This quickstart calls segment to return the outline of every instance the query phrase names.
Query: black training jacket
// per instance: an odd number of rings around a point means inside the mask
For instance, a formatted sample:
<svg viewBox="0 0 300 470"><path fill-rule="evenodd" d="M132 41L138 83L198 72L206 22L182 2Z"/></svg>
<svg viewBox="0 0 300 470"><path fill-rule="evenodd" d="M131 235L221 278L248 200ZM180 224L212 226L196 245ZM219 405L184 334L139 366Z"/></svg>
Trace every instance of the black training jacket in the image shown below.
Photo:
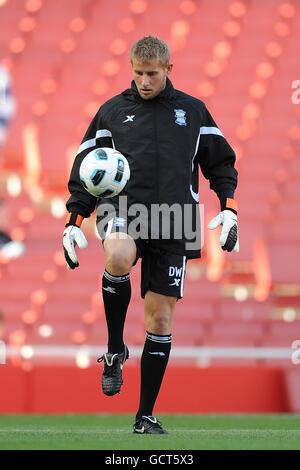
<svg viewBox="0 0 300 470"><path fill-rule="evenodd" d="M141 99L133 80L131 87L103 104L92 121L83 139L74 162L68 185L71 195L66 205L69 212L76 213L88 218L96 207L104 201L118 205L118 196L110 199L96 198L88 193L81 184L79 176L79 167L86 154L97 147L113 147L125 155L130 165L131 177L121 195L128 196L128 204L141 203L148 207L153 204L179 204L183 209L186 204L191 204L195 218L199 214L198 203L198 172L199 164L203 174L210 182L210 188L216 192L223 210L225 198L233 198L237 182L237 172L235 168L235 154L214 121L203 102L185 93L174 89L171 81L167 79L166 87L158 96L151 100ZM185 234L181 238L168 240L163 239L152 242L168 251L192 258L200 255L199 246L187 249Z"/></svg>

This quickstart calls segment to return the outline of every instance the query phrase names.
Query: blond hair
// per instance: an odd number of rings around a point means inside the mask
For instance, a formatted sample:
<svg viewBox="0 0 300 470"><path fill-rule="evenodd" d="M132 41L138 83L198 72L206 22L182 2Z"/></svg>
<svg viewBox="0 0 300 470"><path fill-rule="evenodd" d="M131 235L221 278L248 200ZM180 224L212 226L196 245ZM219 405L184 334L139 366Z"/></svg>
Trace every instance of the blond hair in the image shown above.
<svg viewBox="0 0 300 470"><path fill-rule="evenodd" d="M162 65L168 65L170 60L170 53L168 45L160 38L156 36L145 36L134 43L131 49L131 63L135 59L143 63L147 63L156 58Z"/></svg>

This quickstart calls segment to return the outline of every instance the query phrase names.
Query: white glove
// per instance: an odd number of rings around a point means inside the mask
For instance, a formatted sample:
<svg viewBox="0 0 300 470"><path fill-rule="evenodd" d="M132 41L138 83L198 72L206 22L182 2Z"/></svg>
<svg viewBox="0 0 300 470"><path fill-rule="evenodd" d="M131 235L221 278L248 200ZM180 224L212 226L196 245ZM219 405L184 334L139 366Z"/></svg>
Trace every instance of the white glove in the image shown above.
<svg viewBox="0 0 300 470"><path fill-rule="evenodd" d="M222 227L220 238L220 242L221 246L224 251L234 251L239 252L238 226L237 225L237 215L230 210L225 210L221 212L209 222L208 227L210 229L214 229L221 225Z"/></svg>
<svg viewBox="0 0 300 470"><path fill-rule="evenodd" d="M75 251L75 247L77 244L79 248L86 248L88 244L87 240L86 240L85 236L79 227L71 225L64 230L63 235L63 245L66 262L69 269L74 269L79 266L78 258Z"/></svg>

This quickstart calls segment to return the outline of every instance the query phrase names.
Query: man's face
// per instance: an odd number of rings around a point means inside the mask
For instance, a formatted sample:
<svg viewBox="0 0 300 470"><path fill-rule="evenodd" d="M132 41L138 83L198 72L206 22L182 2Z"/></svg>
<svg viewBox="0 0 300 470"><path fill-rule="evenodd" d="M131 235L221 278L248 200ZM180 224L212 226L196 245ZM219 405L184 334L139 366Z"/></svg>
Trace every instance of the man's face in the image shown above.
<svg viewBox="0 0 300 470"><path fill-rule="evenodd" d="M154 59L148 62L140 62L136 59L133 59L132 63L133 79L135 83L141 98L148 100L152 99L158 95L166 86L166 79L168 75L172 69L172 64L165 65L161 65L160 60Z"/></svg>

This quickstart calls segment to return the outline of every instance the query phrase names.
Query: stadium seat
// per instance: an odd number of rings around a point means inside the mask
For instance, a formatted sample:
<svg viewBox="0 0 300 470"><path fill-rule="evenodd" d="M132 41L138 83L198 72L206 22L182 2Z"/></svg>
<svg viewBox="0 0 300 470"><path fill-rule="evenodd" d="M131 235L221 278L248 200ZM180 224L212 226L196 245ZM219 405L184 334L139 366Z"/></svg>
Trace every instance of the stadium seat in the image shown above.
<svg viewBox="0 0 300 470"><path fill-rule="evenodd" d="M229 340L234 339L247 340L258 341L262 338L263 334L263 329L262 325L258 322L243 322L245 323L237 322L227 321L225 322L218 322L212 325L211 330L210 338L217 339L225 339Z"/></svg>

